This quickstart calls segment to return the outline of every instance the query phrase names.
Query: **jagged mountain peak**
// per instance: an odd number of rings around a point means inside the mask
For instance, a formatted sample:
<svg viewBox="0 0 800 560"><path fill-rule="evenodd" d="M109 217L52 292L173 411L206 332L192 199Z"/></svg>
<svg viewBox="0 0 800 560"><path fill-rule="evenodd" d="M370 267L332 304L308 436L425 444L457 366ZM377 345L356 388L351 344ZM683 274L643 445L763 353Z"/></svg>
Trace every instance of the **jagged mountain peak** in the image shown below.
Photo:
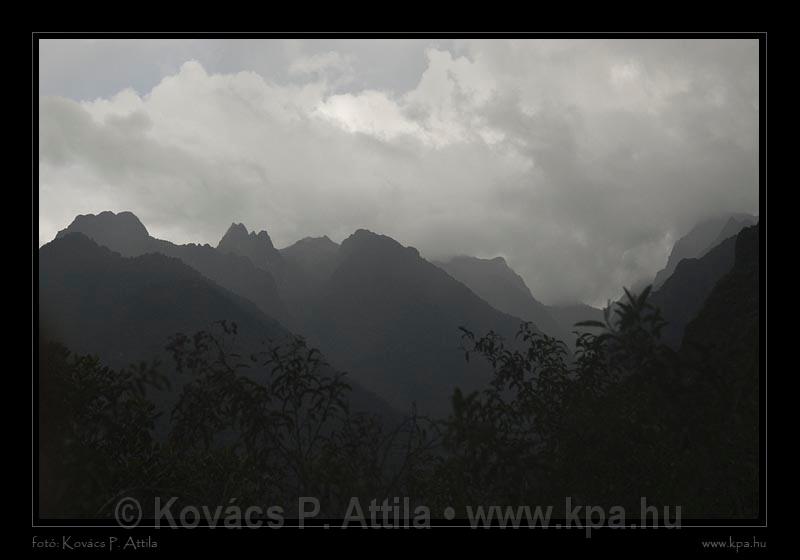
<svg viewBox="0 0 800 560"><path fill-rule="evenodd" d="M533 322L540 330L558 339L567 340L567 334L549 313L545 306L535 298L521 276L513 270L502 256L486 259L471 256L461 255L452 258L448 261L434 263L455 279L464 284L480 297L502 312Z"/></svg>
<svg viewBox="0 0 800 560"><path fill-rule="evenodd" d="M233 222L227 231L224 237L229 236L248 236L249 233L247 228L243 223L239 223Z"/></svg>
<svg viewBox="0 0 800 560"><path fill-rule="evenodd" d="M326 236L319 237L306 237L285 248L280 250L280 254L288 265L296 271L302 271L301 276L304 276L307 286L318 285L332 273L336 266L340 248L339 244L335 243ZM307 301L311 295L308 293L301 295L301 300ZM295 286L299 285L296 280Z"/></svg>
<svg viewBox="0 0 800 560"><path fill-rule="evenodd" d="M297 241L293 244L281 250L283 251L288 250L294 247L298 248L300 247L329 248L337 248L340 246L331 240L326 234L322 236L307 236Z"/></svg>
<svg viewBox="0 0 800 560"><path fill-rule="evenodd" d="M400 244L390 237L372 231L364 228L359 228L343 241L343 244L348 243L375 241L383 241L395 243L399 245Z"/></svg>
<svg viewBox="0 0 800 560"><path fill-rule="evenodd" d="M281 255L274 246L269 235L265 230L249 232L244 224L233 222L217 245L217 249L225 253L230 253L246 257L259 267L275 273L282 265Z"/></svg>
<svg viewBox="0 0 800 560"><path fill-rule="evenodd" d="M340 245L334 242L327 236L319 237L306 237L297 241L291 245L280 250L281 255L292 260L305 264L318 264L319 259L328 260L334 259L338 253Z"/></svg>
<svg viewBox="0 0 800 560"><path fill-rule="evenodd" d="M147 251L151 246L153 239L146 228L136 215L128 211L116 212L105 211L96 215L92 214L78 215L67 228L60 230L56 236L57 239L72 233L81 233L99 244L104 245L124 255L131 255L140 254Z"/></svg>
<svg viewBox="0 0 800 560"><path fill-rule="evenodd" d="M149 237L149 232L136 215L129 211L123 211L116 213L109 211L103 211L96 215L91 213L77 215L71 224L66 228L59 231L56 237L60 237L68 233L77 232L92 233L92 231L113 229L119 235L139 239Z"/></svg>
<svg viewBox="0 0 800 560"><path fill-rule="evenodd" d="M521 276L509 266L504 257L500 256L492 258L482 258L465 255L458 255L446 262L436 263L442 268L462 282L466 280L468 286L474 281L477 274L483 276L485 281L492 283L499 279L535 300Z"/></svg>
<svg viewBox="0 0 800 560"><path fill-rule="evenodd" d="M236 251L218 250L207 244L192 244L178 245L151 237L139 219L130 212L102 212L97 215L77 216L70 226L58 233L57 239L72 233L83 234L98 245L106 247L126 257L136 257L150 253L157 253L179 259L222 287L249 299L269 316L281 321L286 321L286 309L277 292L276 280L266 265L258 266L251 258ZM244 230L245 240L250 238L242 224L233 224L231 229L234 238ZM267 244L263 240L256 243L269 251Z"/></svg>
<svg viewBox="0 0 800 560"><path fill-rule="evenodd" d="M368 255L385 258L395 255L410 255L415 258L419 258L419 251L415 248L410 246L406 247L391 237L364 229L358 229L341 243L341 255L345 257L355 254Z"/></svg>
<svg viewBox="0 0 800 560"><path fill-rule="evenodd" d="M742 213L729 213L716 215L700 221L685 235L676 241L671 251L665 268L658 272L653 281L654 289L660 288L673 273L682 259L689 258L700 258L726 239L735 235L744 228L757 222L757 218L753 215Z"/></svg>
<svg viewBox="0 0 800 560"><path fill-rule="evenodd" d="M217 248L222 249L240 247L250 245L252 250L263 244L270 250L274 250L274 246L270 237L267 231L262 230L257 233L255 231L249 232L246 226L242 223L233 222L219 242ZM238 252L233 250L230 252Z"/></svg>

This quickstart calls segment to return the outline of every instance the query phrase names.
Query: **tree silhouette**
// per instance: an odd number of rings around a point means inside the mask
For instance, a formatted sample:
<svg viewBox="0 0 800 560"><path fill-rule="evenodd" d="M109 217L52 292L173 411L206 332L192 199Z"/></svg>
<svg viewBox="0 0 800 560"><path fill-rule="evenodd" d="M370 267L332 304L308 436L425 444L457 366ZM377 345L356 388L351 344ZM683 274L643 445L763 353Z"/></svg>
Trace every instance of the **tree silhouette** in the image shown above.
<svg viewBox="0 0 800 560"><path fill-rule="evenodd" d="M186 381L174 393L165 433L157 435L158 407L151 401L167 384L158 364L142 365L116 372L102 366L96 358L72 356L58 344L43 343L40 348L40 508L48 515L110 515L117 498L126 495L176 497L191 505L278 504L291 516L301 495L319 498L324 516L341 517L352 496L366 501L405 496L436 511L469 505L563 504L568 495L575 502L638 511L642 495L654 506L682 506L684 517L708 515L753 516L757 510L757 406L758 352L745 349L736 365L702 336L719 319L701 317L689 333L692 350L675 352L659 340L664 323L659 310L649 302L649 288L605 309L604 321L577 323L596 330L579 334L574 355L562 342L538 332L531 323L523 323L512 342L492 332L479 336L462 327L462 350L467 361L484 361L492 374L485 389L467 394L455 389L450 415L438 421L412 413L394 424L377 415L351 411L346 375L331 368L301 336L263 342L261 349L241 355L237 350L238 325L222 321L206 331L172 337L167 346L177 371ZM744 281L734 274L720 296L722 307ZM734 367L734 377L725 379L725 367Z"/></svg>

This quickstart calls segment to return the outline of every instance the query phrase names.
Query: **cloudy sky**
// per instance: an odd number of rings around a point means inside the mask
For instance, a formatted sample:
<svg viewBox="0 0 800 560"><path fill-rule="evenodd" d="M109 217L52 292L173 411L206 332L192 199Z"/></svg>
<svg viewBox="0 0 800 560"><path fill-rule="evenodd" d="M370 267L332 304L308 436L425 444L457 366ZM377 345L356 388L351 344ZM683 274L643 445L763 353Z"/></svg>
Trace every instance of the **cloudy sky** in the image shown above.
<svg viewBox="0 0 800 560"><path fill-rule="evenodd" d="M78 214L128 210L138 215L153 236L177 242L216 243L232 221L267 230L278 248L304 237L324 234L339 242L359 227L387 234L434 260L461 253L484 257L504 256L542 302L602 302L663 267L673 242L701 218L729 211L758 213L758 43L754 40L55 40L39 42L39 244L47 243Z"/></svg>

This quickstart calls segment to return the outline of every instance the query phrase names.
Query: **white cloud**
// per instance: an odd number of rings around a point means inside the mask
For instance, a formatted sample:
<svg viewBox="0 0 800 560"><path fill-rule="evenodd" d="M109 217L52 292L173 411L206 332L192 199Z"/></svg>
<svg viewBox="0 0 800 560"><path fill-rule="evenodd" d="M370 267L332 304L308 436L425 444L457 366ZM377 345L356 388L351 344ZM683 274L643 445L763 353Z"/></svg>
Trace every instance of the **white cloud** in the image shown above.
<svg viewBox="0 0 800 560"><path fill-rule="evenodd" d="M178 242L215 242L232 220L267 229L279 246L304 236L325 234L340 240L360 226L386 233L434 258L459 253L505 257L525 278L535 295L546 302L576 299L597 302L618 294L619 288L659 269L666 260L670 240L702 216L718 211L757 211L757 51L753 42L688 43L619 41L465 41L449 47L428 45L421 72L403 90L364 86L342 92L342 83L368 74L353 52L367 53L371 45L361 42L343 54L332 48L309 50L308 44L284 42L289 80L275 80L267 71L212 72L205 61L190 60L178 65L147 90L123 88L117 93L81 102L55 97L40 97L40 243L48 241L78 213L131 209L153 233ZM392 53L409 54L388 43L374 44Z"/></svg>
<svg viewBox="0 0 800 560"><path fill-rule="evenodd" d="M401 135L414 135L423 138L423 131L418 124L405 116L398 104L385 93L377 91L365 91L358 94L346 94L334 95L320 102L316 109L315 114L331 121L349 132L357 132L367 134L383 140L392 140Z"/></svg>
<svg viewBox="0 0 800 560"><path fill-rule="evenodd" d="M349 78L353 72L352 61L352 57L340 53L335 51L329 51L298 57L289 65L289 75L311 75L324 76L328 74L334 74L345 75Z"/></svg>

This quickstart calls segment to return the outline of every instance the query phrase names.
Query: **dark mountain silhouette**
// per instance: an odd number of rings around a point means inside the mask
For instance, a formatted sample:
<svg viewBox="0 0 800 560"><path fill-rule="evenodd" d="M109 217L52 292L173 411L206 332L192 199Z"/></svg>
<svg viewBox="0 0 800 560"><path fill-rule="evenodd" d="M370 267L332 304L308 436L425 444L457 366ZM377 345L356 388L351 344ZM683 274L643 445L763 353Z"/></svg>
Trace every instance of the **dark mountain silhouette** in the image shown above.
<svg viewBox="0 0 800 560"><path fill-rule="evenodd" d="M704 417L696 420L691 438L695 448L699 448L704 460L700 468L718 472L713 481L735 480L740 490L735 495L737 514L754 518L759 512L759 487L757 483L759 470L759 366L759 298L759 225L744 228L735 239L735 262L732 268L714 287L701 311L686 327L681 352L688 361L699 361L702 365L696 375L702 390L693 393L696 400L694 409L707 411ZM724 494L726 489L709 486L698 488L698 493L705 491L715 497ZM720 453L707 453L713 444L720 448Z"/></svg>
<svg viewBox="0 0 800 560"><path fill-rule="evenodd" d="M591 327L575 327L576 323L590 320L602 322L604 319L603 310L581 303L567 305L557 305L547 306L548 312L559 325L562 330L568 333L567 341L573 348L578 337L573 333L576 331L580 333L589 332L599 334L600 329Z"/></svg>
<svg viewBox="0 0 800 560"><path fill-rule="evenodd" d="M680 346L685 327L703 307L708 297L720 279L731 270L734 264L736 236L727 239L700 258L684 258L663 285L650 296L650 302L661 309L663 317L667 322L662 333L664 343L676 349Z"/></svg>
<svg viewBox="0 0 800 560"><path fill-rule="evenodd" d="M142 273L135 286L161 286L141 271L158 255L176 258L215 288L224 290L227 300L237 299L240 312L254 307L284 327L309 337L337 367L351 372L351 377L400 408L416 400L426 412L445 412L454 386L466 391L481 386L485 380L477 367L464 363L460 348L460 325L476 333L497 332L512 341L521 320L532 321L539 330L575 345L575 323L589 319L602 320L602 311L582 304L546 307L535 299L523 281L501 258L488 260L462 256L436 266L421 258L415 248L404 247L393 239L360 229L339 245L326 238L305 238L279 252L266 232L249 232L243 224L232 224L216 248L206 245L178 245L151 237L143 224L131 212L78 216L69 227L57 234L57 242L78 231L125 257L151 256L132 268ZM651 294L651 303L660 307L667 322L662 339L675 349L680 346L685 326L698 314L715 285L733 267L735 237L728 238L698 258L682 259L661 287ZM126 334L119 333L116 322L125 320L126 311L108 310L110 330L98 333L96 340L87 335L66 332L71 320L80 323L72 296L55 298L54 319L63 318L62 324L52 323L70 336L63 340L77 352L85 352L88 344L114 358L139 359L150 336L136 336L137 329L147 329L161 345L165 330L170 334L184 328L172 323L172 306L191 306L191 288L183 298L163 296L166 318L156 326L135 323ZM695 252L707 240L722 239L741 228L751 217L739 215L701 224L677 244L673 255ZM190 307L186 314L199 324L204 302L196 312Z"/></svg>
<svg viewBox="0 0 800 560"><path fill-rule="evenodd" d="M758 219L754 216L746 214L727 214L702 221L696 225L689 233L679 239L674 245L665 268L658 272L653 282L653 288L657 289L667 280L677 267L679 262L686 258L699 258L726 239L736 234L743 228L755 224Z"/></svg>
<svg viewBox="0 0 800 560"><path fill-rule="evenodd" d="M569 338L568 331L564 330L550 314L546 306L536 300L522 278L514 270L510 268L502 257L491 259L483 259L467 256L457 256L446 262L436 262L435 264L444 270L452 277L465 285L496 309L505 313L534 323L543 333L566 342Z"/></svg>
<svg viewBox="0 0 800 560"><path fill-rule="evenodd" d="M444 271L420 257L416 248L403 246L391 238L361 229L341 243L336 269L324 284L307 325L325 354L348 371L367 388L384 397L397 408L407 409L413 400L427 413L442 413L448 409L453 389L458 386L465 390L476 389L487 381L485 369L466 363L460 347L460 325L481 334L493 329L512 340L519 326L519 320L496 310Z"/></svg>
<svg viewBox="0 0 800 560"><path fill-rule="evenodd" d="M429 411L446 411L453 387L478 388L485 380L479 369L464 363L460 347L460 325L483 333L495 328L512 340L520 321L494 309L458 281L393 240L360 229L340 247L326 238L305 239L280 252L275 249L267 233L251 233L241 224L233 224L218 246L178 245L153 238L133 214L104 212L97 216L79 216L70 227L58 234L58 240L73 231L84 231L97 242L130 257L155 253L175 257L218 285L254 303L283 325L310 338L337 367L351 372L353 379L404 408L416 400Z"/></svg>
<svg viewBox="0 0 800 560"><path fill-rule="evenodd" d="M136 256L149 252L159 252L153 249L159 247L159 240L151 237L147 229L133 213L126 211L115 214L109 211L105 211L97 214L78 215L68 227L58 232L56 239L71 233L78 232L82 233L99 244L109 248L113 251L118 252L124 256Z"/></svg>
<svg viewBox="0 0 800 560"><path fill-rule="evenodd" d="M352 496L416 495L421 503L557 504L566 496L581 496L583 502L635 509L644 494L655 508L678 503L687 518L753 518L759 511L759 226L747 227L699 257L682 259L660 289L649 295L628 295L628 304L617 306L602 336L585 336L585 352L572 357L535 336L516 341L519 318L500 312L451 275L389 237L359 229L339 246L324 238L304 240L278 253L289 278L313 278L303 328L334 365L349 370L351 412L372 411L382 417L346 413L344 387L326 384L334 368L307 370L315 354L304 345L270 363L280 372L265 393L248 381L264 377L267 364L233 370L214 364L203 369L192 386L163 349L172 333L183 332L215 360L246 358L260 340L290 337L289 331L247 299L222 287L181 259L150 250L160 246L131 214L81 218L79 225L139 256L125 258L78 232L64 232L39 250L39 467L40 509L52 517L113 516L114 500L122 494L144 499L189 496L194 503L227 506L231 494L255 504L265 496L284 505L322 489L324 518L343 511ZM253 262L275 250L268 238L237 226L227 245L250 256L233 255L208 247L200 249L272 276ZM600 310L582 305L548 307L549 314L569 330L576 321L599 318ZM237 322L239 335L219 349L212 339L190 335L220 319ZM159 356L173 390L161 390L156 377L115 369ZM680 325L684 336L670 341L678 352L665 351L649 302L663 307L671 328ZM448 419L436 424L415 416L402 418L375 393L383 394L405 413L413 400L424 412ZM96 354L102 359L72 359L55 338L79 354ZM183 347L183 364L197 363L191 349ZM477 334L462 338L459 325Z"/></svg>
<svg viewBox="0 0 800 560"><path fill-rule="evenodd" d="M700 312L686 327L682 350L689 351L693 348L702 348L715 354L730 368L736 370L753 369L758 370L759 332L759 225L744 228L734 239L725 242L734 241L734 263L730 271L721 278L713 288Z"/></svg>
<svg viewBox="0 0 800 560"><path fill-rule="evenodd" d="M225 254L236 255L246 258L258 268L270 273L276 282L277 291L288 312L287 325L295 329L302 329L305 323L313 301L318 295L321 281L330 273L335 262L335 250L339 248L328 239L328 243L305 239L288 248L285 253L276 249L266 231L249 232L243 224L233 223L219 242L217 249Z"/></svg>
<svg viewBox="0 0 800 560"><path fill-rule="evenodd" d="M289 324L287 309L279 294L275 280L271 273L254 265L251 259L217 250L208 245L177 245L170 242L153 238L136 216L129 212L103 212L97 215L79 215L68 227L57 234L56 238L75 232L82 233L102 245L127 257L134 257L148 253L158 253L177 258L221 286L253 302L266 314L284 324Z"/></svg>
<svg viewBox="0 0 800 560"><path fill-rule="evenodd" d="M280 324L260 311L252 302L219 286L177 258L151 253L127 259L79 233L63 234L39 250L39 299L41 331L45 338L59 341L78 354L96 354L110 367L121 368L142 360L160 359L170 372L170 360L164 350L170 336L178 333L191 334L211 327L214 322L221 320L237 323L236 349L243 355L263 348L262 342L284 340L290 333ZM375 411L386 417L394 417L396 413L383 401L350 380L352 386L351 403L355 409Z"/></svg>
<svg viewBox="0 0 800 560"><path fill-rule="evenodd" d="M79 233L60 236L39 250L39 287L40 319L45 331L77 353L96 353L113 367L126 366L132 362L160 355L168 337L178 332L191 333L222 319L237 322L242 332L274 338L285 336L289 333L277 322L261 313L251 302L220 287L180 260L157 253L150 253L132 258L125 258Z"/></svg>
<svg viewBox="0 0 800 560"><path fill-rule="evenodd" d="M258 233L248 231L242 223L233 223L217 245L217 249L224 253L229 253L246 257L252 261L257 267L271 272L284 266L282 256L274 246L267 232L262 230Z"/></svg>
<svg viewBox="0 0 800 560"><path fill-rule="evenodd" d="M320 237L307 237L298 241L292 245L279 251L286 262L292 263L315 282L322 282L327 279L336 267L340 246L325 236Z"/></svg>
<svg viewBox="0 0 800 560"><path fill-rule="evenodd" d="M348 371L365 386L388 399L398 407L406 407L416 400L428 411L444 411L453 387L458 384L476 388L481 383L469 377L472 367L464 364L459 348L461 325L487 331L505 325L507 334L518 326L518 321L495 311L467 288L419 257L415 249L405 248L390 238L360 229L340 246L326 237L305 239L277 252L267 234L250 232L241 224L232 224L217 249L246 257L259 267L271 272L298 330L308 335L334 363ZM484 316L477 320L476 311L479 307ZM461 300L453 301L452 288Z"/></svg>

